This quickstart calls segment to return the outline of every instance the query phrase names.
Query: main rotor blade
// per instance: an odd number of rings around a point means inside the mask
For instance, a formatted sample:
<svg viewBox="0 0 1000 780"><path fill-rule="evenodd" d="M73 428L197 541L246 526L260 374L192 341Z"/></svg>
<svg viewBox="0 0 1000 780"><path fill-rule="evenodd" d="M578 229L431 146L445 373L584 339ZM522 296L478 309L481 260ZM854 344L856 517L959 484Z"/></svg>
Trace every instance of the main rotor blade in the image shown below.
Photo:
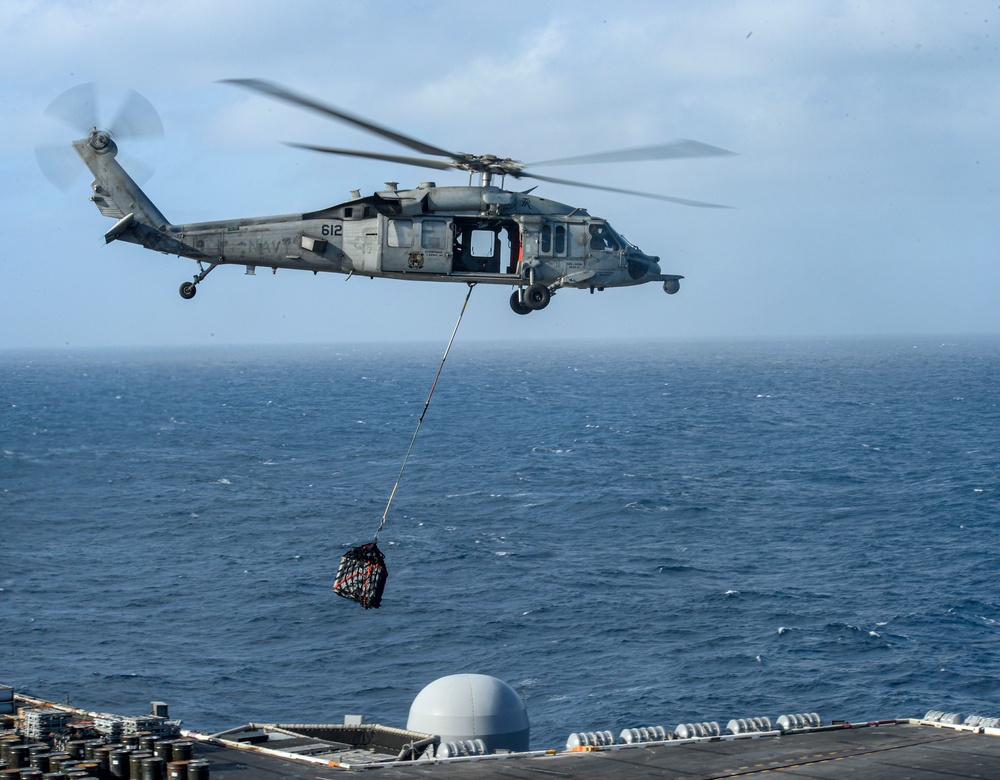
<svg viewBox="0 0 1000 780"><path fill-rule="evenodd" d="M346 149L305 144L290 142L286 142L288 146L314 151L322 153L357 157L404 164L441 170L447 170L459 167L449 162L425 158L418 158Z"/></svg>
<svg viewBox="0 0 1000 780"><path fill-rule="evenodd" d="M222 83L229 83L262 93L312 110L354 125L362 129L391 140L421 153L453 158L459 155L423 142L348 113L342 110L268 81L257 79L226 79Z"/></svg>
<svg viewBox="0 0 1000 780"><path fill-rule="evenodd" d="M701 208L720 208L727 209L733 207L657 194L585 183L550 177L524 172L518 178L532 178L551 183L632 195Z"/></svg>
<svg viewBox="0 0 1000 780"><path fill-rule="evenodd" d="M736 153L693 140L682 139L677 141L662 144L601 153L564 158L533 163L530 165L552 165L585 164L650 160L694 158L734 155Z"/></svg>

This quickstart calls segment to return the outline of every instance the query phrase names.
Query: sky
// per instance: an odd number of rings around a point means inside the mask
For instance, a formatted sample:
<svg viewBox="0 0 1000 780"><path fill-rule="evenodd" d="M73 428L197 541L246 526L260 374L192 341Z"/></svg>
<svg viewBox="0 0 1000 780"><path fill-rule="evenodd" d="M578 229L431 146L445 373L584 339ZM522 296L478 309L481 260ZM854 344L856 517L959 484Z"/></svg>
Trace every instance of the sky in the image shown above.
<svg viewBox="0 0 1000 780"><path fill-rule="evenodd" d="M836 2L789 0L471 2L187 0L157 2L5 0L0 6L0 71L3 75L0 213L0 349L24 349L414 341L446 343L465 297L465 285L416 283L289 271L244 276L241 266L219 267L187 302L176 290L198 270L193 262L102 239L113 223L90 203L87 170L64 192L39 173L36 145L70 143L74 134L43 114L50 101L78 83L96 82L107 123L128 89L139 91L158 109L166 137L122 148L122 155L155 172L142 187L174 223L315 210L382 188L383 182L466 184L465 173L428 171L386 162L322 156L282 144L289 141L408 154L409 150L335 122L218 82L233 78L267 78L443 148L535 161L691 138L738 153L732 157L565 167L542 171L549 175L724 204L732 209L699 209L619 194L542 183L535 194L588 209L684 279L679 294L667 297L658 283L603 292L561 291L543 311L520 317L509 310L507 286L477 286L461 328L463 340L771 339L1000 334L1000 5L996 2Z"/></svg>

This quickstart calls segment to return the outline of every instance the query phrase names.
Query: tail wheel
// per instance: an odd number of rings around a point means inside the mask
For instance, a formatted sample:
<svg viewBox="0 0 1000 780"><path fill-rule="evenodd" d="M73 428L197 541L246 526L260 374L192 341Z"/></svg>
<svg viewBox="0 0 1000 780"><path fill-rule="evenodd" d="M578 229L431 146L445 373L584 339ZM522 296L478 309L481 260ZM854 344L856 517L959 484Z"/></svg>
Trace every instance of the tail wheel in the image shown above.
<svg viewBox="0 0 1000 780"><path fill-rule="evenodd" d="M182 298L189 300L193 298L196 295L197 289L196 285L192 282L185 282L179 287L179 292Z"/></svg>
<svg viewBox="0 0 1000 780"><path fill-rule="evenodd" d="M551 294L547 286L542 283L536 283L529 286L525 292L523 303L531 310L540 310L545 308L548 304L550 300Z"/></svg>
<svg viewBox="0 0 1000 780"><path fill-rule="evenodd" d="M510 307L516 314L523 315L529 314L532 310L521 301L520 291L515 290L510 297Z"/></svg>

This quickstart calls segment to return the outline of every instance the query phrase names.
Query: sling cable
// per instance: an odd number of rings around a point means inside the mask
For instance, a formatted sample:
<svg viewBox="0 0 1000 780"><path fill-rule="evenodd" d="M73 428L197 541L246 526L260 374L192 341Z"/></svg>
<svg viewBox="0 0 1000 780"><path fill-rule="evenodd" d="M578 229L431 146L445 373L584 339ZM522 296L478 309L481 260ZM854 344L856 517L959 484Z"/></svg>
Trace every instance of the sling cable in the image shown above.
<svg viewBox="0 0 1000 780"><path fill-rule="evenodd" d="M350 549L341 559L333 588L338 595L357 601L366 609L379 608L388 573L383 554L377 546L379 536L386 522L391 505L399 487L403 474L414 445L468 304L475 283L468 283L469 289L453 331L442 358L400 469L375 533L372 542Z"/></svg>

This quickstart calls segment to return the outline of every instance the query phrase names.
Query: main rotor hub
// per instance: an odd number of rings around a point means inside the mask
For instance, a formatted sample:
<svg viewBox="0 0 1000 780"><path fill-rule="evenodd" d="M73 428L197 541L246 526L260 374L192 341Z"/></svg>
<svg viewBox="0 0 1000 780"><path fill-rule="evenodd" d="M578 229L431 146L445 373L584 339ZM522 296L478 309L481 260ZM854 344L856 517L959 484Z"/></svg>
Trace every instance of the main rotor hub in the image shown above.
<svg viewBox="0 0 1000 780"><path fill-rule="evenodd" d="M490 154L482 155L462 154L455 156L455 167L473 173L478 173L498 175L509 175L518 176L524 168L524 164L510 158L501 158Z"/></svg>

